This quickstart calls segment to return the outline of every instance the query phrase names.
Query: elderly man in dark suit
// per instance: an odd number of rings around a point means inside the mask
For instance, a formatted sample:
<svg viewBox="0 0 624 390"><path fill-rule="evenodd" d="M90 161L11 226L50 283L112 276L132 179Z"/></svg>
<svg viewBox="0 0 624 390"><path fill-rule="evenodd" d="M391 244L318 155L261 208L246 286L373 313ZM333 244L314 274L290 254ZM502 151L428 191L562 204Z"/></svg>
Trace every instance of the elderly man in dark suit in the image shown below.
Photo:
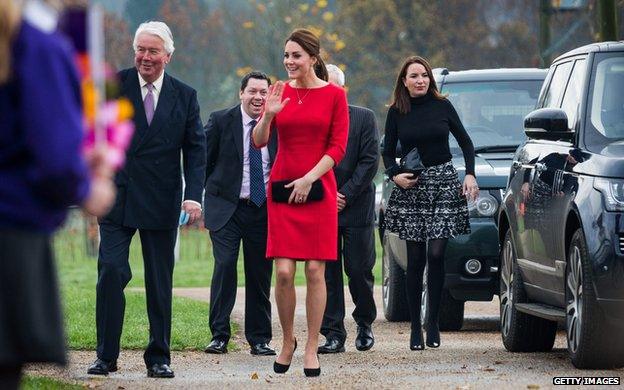
<svg viewBox="0 0 624 390"><path fill-rule="evenodd" d="M140 235L145 271L145 283L150 336L144 359L149 377L170 378L175 376L170 367L170 345L172 290L172 277L174 265L174 250L181 207L190 217L190 224L201 217L201 199L206 162L205 137L202 127L196 91L165 72L174 50L172 34L165 23L152 21L140 25L136 31L133 45L135 52L135 68L120 71L121 92L133 102L135 133L127 153L126 166L116 175L117 197L113 209L100 222L101 241L99 250L96 310L97 336L97 359L88 369L88 374L105 375L116 370L125 306L124 289L132 276L128 260L130 241L138 229ZM184 170L185 187L182 193L181 152Z"/></svg>
<svg viewBox="0 0 624 390"><path fill-rule="evenodd" d="M375 190L372 181L376 173L378 164L378 135L374 113L370 109L349 105L350 128L346 153L344 159L334 169L338 186L337 204L339 215L338 249L339 261L326 263L327 304L320 332L326 337L326 342L317 349L320 354L345 352L344 344L347 336L344 324L345 311L342 262L348 278L349 289L356 307L352 314L357 326L356 349L362 351L368 350L375 344L371 326L376 316L376 308L373 296L373 288L374 280L372 272L375 262L374 217ZM344 74L337 66L328 64L329 81L344 88Z"/></svg>
<svg viewBox="0 0 624 390"><path fill-rule="evenodd" d="M256 149L251 143L251 132L261 114L271 81L264 73L253 71L242 78L239 94L241 103L233 107L212 113L206 126L207 148L207 164L205 202L206 207L205 226L210 232L215 262L211 286L209 324L213 338L204 352L218 354L227 353L227 344L231 336L230 315L235 302L237 285L237 262L241 240L243 245L245 280L245 334L252 355L275 355L275 351L269 346L272 337L270 293L272 262L266 259L267 225L266 186L268 182L270 168L276 152L276 138L272 138L267 147Z"/></svg>

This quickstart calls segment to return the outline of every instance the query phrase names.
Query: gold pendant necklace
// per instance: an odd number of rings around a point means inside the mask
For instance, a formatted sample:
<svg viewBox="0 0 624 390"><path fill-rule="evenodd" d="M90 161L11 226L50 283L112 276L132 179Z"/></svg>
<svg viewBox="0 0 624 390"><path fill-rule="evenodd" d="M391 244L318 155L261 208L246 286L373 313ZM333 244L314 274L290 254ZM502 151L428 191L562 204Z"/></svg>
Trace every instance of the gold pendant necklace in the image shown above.
<svg viewBox="0 0 624 390"><path fill-rule="evenodd" d="M308 89L304 96L302 98L300 97L299 96L298 88L295 88L295 89L297 96L298 100L298 104L300 105L302 104L304 99L306 98L309 93L311 89Z"/></svg>

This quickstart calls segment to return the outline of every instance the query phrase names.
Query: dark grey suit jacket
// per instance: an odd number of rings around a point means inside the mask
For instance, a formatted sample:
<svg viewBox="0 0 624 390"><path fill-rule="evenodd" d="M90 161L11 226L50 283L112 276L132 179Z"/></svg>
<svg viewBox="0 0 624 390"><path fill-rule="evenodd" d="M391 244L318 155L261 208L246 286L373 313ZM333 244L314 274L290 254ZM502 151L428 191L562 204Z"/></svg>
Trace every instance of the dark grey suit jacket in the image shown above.
<svg viewBox="0 0 624 390"><path fill-rule="evenodd" d="M130 227L155 230L177 228L182 200L193 200L201 203L206 160L205 149L205 137L202 127L196 91L187 85L165 73L155 113L150 126L147 122L136 68L119 71L122 95L126 96L133 104L135 131L127 153L125 166L116 174L117 197L112 211L100 221ZM184 198L182 192L182 180L181 151L183 156L183 162L185 183Z"/></svg>
<svg viewBox="0 0 624 390"><path fill-rule="evenodd" d="M220 230L232 216L238 204L242 183L243 161L243 128L240 104L230 108L214 112L210 116L205 128L206 133L207 163L205 187L204 210L205 227L212 231ZM268 146L271 164L274 162L277 146L275 131L273 131Z"/></svg>
<svg viewBox="0 0 624 390"><path fill-rule="evenodd" d="M357 106L349 105L349 117L350 123L347 147L345 157L334 169L339 191L346 197L347 205L339 214L339 226L369 226L374 223L374 212L375 188L372 181L377 171L379 159L379 139L375 116L372 110Z"/></svg>

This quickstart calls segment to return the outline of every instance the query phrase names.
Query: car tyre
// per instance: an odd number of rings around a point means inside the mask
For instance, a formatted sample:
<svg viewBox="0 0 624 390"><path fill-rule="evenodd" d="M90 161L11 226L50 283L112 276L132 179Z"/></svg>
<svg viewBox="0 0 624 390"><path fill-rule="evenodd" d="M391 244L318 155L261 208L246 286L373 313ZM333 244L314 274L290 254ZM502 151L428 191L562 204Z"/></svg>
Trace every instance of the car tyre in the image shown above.
<svg viewBox="0 0 624 390"><path fill-rule="evenodd" d="M501 251L500 295L500 320L502 340L506 349L513 352L542 352L551 350L556 336L557 322L547 320L518 311L515 304L528 302L523 286L522 278L516 257L510 230L507 229Z"/></svg>
<svg viewBox="0 0 624 390"><path fill-rule="evenodd" d="M443 289L440 302L439 315L439 331L460 331L463 325L464 313L464 301L458 300L453 297L448 289ZM426 277L427 279L427 269L426 267L423 279L423 288L421 310L421 325L425 327L429 314L429 307Z"/></svg>
<svg viewBox="0 0 624 390"><path fill-rule="evenodd" d="M410 319L409 315L406 291L405 272L396 262L389 247L388 239L388 235L384 233L382 244L382 294L384 314L387 320L392 322L403 321L407 321Z"/></svg>
<svg viewBox="0 0 624 390"><path fill-rule="evenodd" d="M439 317L439 326L441 331L460 331L463 325L464 311L464 301L453 298L449 290L444 289L442 293Z"/></svg>
<svg viewBox="0 0 624 390"><path fill-rule="evenodd" d="M624 354L623 343L619 337L611 337L623 334L621 329L614 329L606 323L604 316L598 304L592 284L592 277L586 243L583 231L579 228L572 235L568 252L565 283L566 311L566 337L568 345L568 351L574 366L581 369L612 368L624 366Z"/></svg>

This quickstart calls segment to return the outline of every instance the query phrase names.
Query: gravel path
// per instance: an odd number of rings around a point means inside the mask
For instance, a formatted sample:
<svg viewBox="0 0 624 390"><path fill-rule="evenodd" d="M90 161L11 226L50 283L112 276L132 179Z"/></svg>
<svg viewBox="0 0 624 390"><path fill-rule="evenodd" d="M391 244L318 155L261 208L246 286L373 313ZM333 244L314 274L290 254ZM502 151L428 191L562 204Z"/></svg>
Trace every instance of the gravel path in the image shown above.
<svg viewBox="0 0 624 390"><path fill-rule="evenodd" d="M65 370L46 365L34 365L29 368L30 374L50 376L83 384L89 387L107 389L202 388L249 388L253 387L306 388L373 388L384 389L407 388L441 388L464 389L491 388L552 388L552 376L624 376L624 369L603 371L576 371L567 358L564 333L559 331L553 351L548 353L509 353L503 348L498 328L498 298L489 303L466 303L466 319L462 331L443 333L441 348L422 351L409 351L409 323L388 323L383 316L380 291L377 287L378 318L373 327L377 342L371 351L357 352L354 346L355 323L349 316L346 322L348 336L345 353L334 355L320 355L322 373L319 378L306 378L302 371L303 349L296 351L290 371L285 376L272 373L273 357L256 357L249 354L242 332L234 336L234 341L241 347L224 355L208 355L202 352L172 352L172 367L176 373L176 378L169 380L146 378L141 351L123 351L119 361L120 370L105 379L86 375L86 369L95 357L94 351L70 351L70 364ZM301 345L305 339L305 288L297 288L298 301L295 329ZM175 295L208 301L208 288L175 289ZM244 292L240 288L232 318L241 325L244 306ZM279 349L281 333L274 305L273 314L274 346ZM350 316L353 306L348 298L347 312Z"/></svg>

